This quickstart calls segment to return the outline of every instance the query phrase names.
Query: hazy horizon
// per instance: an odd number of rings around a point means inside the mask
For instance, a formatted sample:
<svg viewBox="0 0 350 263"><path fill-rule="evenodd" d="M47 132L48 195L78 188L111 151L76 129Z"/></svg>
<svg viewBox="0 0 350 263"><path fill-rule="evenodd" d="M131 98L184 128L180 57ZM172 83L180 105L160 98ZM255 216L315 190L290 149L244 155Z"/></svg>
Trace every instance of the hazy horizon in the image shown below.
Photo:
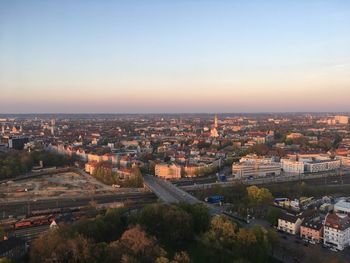
<svg viewBox="0 0 350 263"><path fill-rule="evenodd" d="M225 112L229 113L336 112L349 112L350 82L350 1L279 1L275 0L263 1L143 1L17 1L0 2L0 80L1 94L0 113L10 114L23 113L136 113L212 113Z"/></svg>
<svg viewBox="0 0 350 263"><path fill-rule="evenodd" d="M314 115L323 114L346 114L344 115L350 114L350 111L316 111L310 112L312 111L279 112L266 112L260 111L262 112L84 112L78 112L74 113L70 112L44 112L40 113L38 112L16 113L0 113L0 116L23 115L214 115L271 115L275 115L273 114L279 115L308 114L316 114Z"/></svg>

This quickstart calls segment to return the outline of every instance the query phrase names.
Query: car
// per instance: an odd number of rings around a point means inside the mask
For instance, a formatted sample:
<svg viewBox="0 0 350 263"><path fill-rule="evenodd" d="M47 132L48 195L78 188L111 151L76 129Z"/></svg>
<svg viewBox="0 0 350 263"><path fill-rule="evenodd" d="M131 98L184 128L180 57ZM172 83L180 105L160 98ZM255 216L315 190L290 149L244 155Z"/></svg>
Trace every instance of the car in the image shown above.
<svg viewBox="0 0 350 263"><path fill-rule="evenodd" d="M338 252L338 249L334 248L336 247L331 247L330 250L334 252Z"/></svg>
<svg viewBox="0 0 350 263"><path fill-rule="evenodd" d="M303 243L304 246L307 247L309 246L308 243Z"/></svg>

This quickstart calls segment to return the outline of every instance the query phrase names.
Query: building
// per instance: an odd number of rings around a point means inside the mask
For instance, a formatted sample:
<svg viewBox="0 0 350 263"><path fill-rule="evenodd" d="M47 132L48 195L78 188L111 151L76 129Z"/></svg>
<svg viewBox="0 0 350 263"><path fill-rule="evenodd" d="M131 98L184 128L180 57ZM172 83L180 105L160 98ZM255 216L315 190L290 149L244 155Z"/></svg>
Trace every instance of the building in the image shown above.
<svg viewBox="0 0 350 263"><path fill-rule="evenodd" d="M317 243L318 243L322 242L323 234L323 225L320 220L316 220L312 219L313 220L306 220L303 222L302 223L300 227L300 236L301 238L316 242Z"/></svg>
<svg viewBox="0 0 350 263"><path fill-rule="evenodd" d="M307 162L305 164L305 171L311 173L312 173L322 172L335 170L341 167L341 161L339 160L323 160L317 161L319 160L313 160L315 161Z"/></svg>
<svg viewBox="0 0 350 263"><path fill-rule="evenodd" d="M184 172L187 178L188 177L194 177L198 175L200 173L202 166L201 166L194 164L187 164L184 168Z"/></svg>
<svg viewBox="0 0 350 263"><path fill-rule="evenodd" d="M337 213L329 212L331 213L328 213L325 219L324 228L324 245L329 246L335 248L339 250L342 250L350 245L350 219L348 215L341 215Z"/></svg>
<svg viewBox="0 0 350 263"><path fill-rule="evenodd" d="M295 215L288 213L283 213L279 216L278 220L278 224L277 229L284 232L295 235L295 234L299 233L301 225L303 221L303 219Z"/></svg>
<svg viewBox="0 0 350 263"><path fill-rule="evenodd" d="M96 161L89 161L91 162L87 162L85 165L85 171L90 174L93 174L96 169L98 166L98 162Z"/></svg>
<svg viewBox="0 0 350 263"><path fill-rule="evenodd" d="M299 133L293 133L289 134L285 137L288 139L297 139L303 137L303 134Z"/></svg>
<svg viewBox="0 0 350 263"><path fill-rule="evenodd" d="M341 214L350 215L350 204L349 200L341 200L335 204L334 207L334 212L339 213L337 214Z"/></svg>
<svg viewBox="0 0 350 263"><path fill-rule="evenodd" d="M348 123L348 118L349 120L348 116L344 116L339 115L335 116L335 122L338 124L347 125Z"/></svg>
<svg viewBox="0 0 350 263"><path fill-rule="evenodd" d="M155 169L155 175L162 178L167 179L177 179L181 178L181 166L174 164L156 164Z"/></svg>
<svg viewBox="0 0 350 263"><path fill-rule="evenodd" d="M85 164L85 171L88 173L92 174L97 170L95 169L102 168L105 172L109 172L112 173L112 164L104 162L101 162L91 161Z"/></svg>
<svg viewBox="0 0 350 263"><path fill-rule="evenodd" d="M281 162L281 167L284 172L289 173L293 173L300 174L304 173L304 163L299 161L296 161L288 159L282 159Z"/></svg>
<svg viewBox="0 0 350 263"><path fill-rule="evenodd" d="M244 162L242 163L234 163L232 166L232 173L235 178L235 179L239 179L251 177L260 177L273 176L277 176L281 174L281 170L280 165L279 163L266 163L268 164L260 163L256 163Z"/></svg>
<svg viewBox="0 0 350 263"><path fill-rule="evenodd" d="M12 149L21 150L23 150L25 144L29 142L29 141L28 137L11 137L13 138L9 138L8 143L8 147Z"/></svg>
<svg viewBox="0 0 350 263"><path fill-rule="evenodd" d="M343 156L339 155L335 157L338 161L339 159L341 163L341 166L348 166L349 168L350 164L350 155L346 156Z"/></svg>
<svg viewBox="0 0 350 263"><path fill-rule="evenodd" d="M244 163L259 164L269 164L273 163L273 159L272 158L262 157L264 156L259 156L255 154L250 154L245 156L240 159L240 163Z"/></svg>
<svg viewBox="0 0 350 263"><path fill-rule="evenodd" d="M215 115L214 124L210 132L210 136L215 138L218 137L219 137L218 130L217 132L218 124L218 120L217 115Z"/></svg>
<svg viewBox="0 0 350 263"><path fill-rule="evenodd" d="M121 168L119 169L113 169L113 172L116 172L118 175L119 179L123 180L131 178L133 176L132 169L130 168Z"/></svg>
<svg viewBox="0 0 350 263"><path fill-rule="evenodd" d="M306 172L309 173L313 173L331 171L338 169L341 165L341 159L331 159L328 155L312 154L303 154L301 155L289 155L288 158L281 159L281 166L282 170L288 173L302 173Z"/></svg>

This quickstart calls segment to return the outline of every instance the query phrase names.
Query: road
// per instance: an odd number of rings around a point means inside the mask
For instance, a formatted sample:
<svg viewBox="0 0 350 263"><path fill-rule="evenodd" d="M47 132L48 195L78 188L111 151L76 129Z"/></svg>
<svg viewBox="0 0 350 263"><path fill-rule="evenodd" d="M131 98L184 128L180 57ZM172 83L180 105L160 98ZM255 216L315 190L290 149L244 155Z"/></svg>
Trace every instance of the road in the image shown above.
<svg viewBox="0 0 350 263"><path fill-rule="evenodd" d="M168 203L184 202L192 204L199 203L200 201L193 196L186 192L180 189L174 185L172 183L150 175L145 175L144 177L144 181L147 187L159 197L163 202Z"/></svg>
<svg viewBox="0 0 350 263"><path fill-rule="evenodd" d="M100 203L123 202L141 200L142 201L151 201L157 199L153 193L143 192L135 193L124 193L101 195L97 195L85 196L70 198L56 198L35 200L19 201L4 202L0 203L0 218L7 218L11 215L15 217L19 216L28 215L33 211L60 208L67 208L84 206L88 205L92 201L93 201L99 204Z"/></svg>
<svg viewBox="0 0 350 263"><path fill-rule="evenodd" d="M144 181L147 187L155 194L156 194L159 199L166 203L174 203L183 202L193 204L201 203L207 206L209 210L209 212L212 216L217 215L222 215L225 209L219 206L203 202L199 200L195 197L183 190L176 186L170 182L150 175L144 175Z"/></svg>

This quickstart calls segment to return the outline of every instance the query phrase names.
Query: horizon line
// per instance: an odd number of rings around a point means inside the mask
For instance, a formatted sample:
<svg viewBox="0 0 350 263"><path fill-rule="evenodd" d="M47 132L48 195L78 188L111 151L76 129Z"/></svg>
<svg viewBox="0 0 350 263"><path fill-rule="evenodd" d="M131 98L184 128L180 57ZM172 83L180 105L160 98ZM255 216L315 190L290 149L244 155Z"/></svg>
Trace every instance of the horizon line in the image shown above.
<svg viewBox="0 0 350 263"><path fill-rule="evenodd" d="M337 113L350 114L350 111L262 111L260 112L143 112L145 113L137 112L133 113L129 112L77 112L75 113L71 112L67 113L61 112L46 112L38 113L40 112L16 113L0 113L0 115L41 115L39 114L46 115L52 114L61 115L94 115L92 114L99 115L158 115L162 114L166 115L179 114L231 114L292 114L315 113Z"/></svg>

